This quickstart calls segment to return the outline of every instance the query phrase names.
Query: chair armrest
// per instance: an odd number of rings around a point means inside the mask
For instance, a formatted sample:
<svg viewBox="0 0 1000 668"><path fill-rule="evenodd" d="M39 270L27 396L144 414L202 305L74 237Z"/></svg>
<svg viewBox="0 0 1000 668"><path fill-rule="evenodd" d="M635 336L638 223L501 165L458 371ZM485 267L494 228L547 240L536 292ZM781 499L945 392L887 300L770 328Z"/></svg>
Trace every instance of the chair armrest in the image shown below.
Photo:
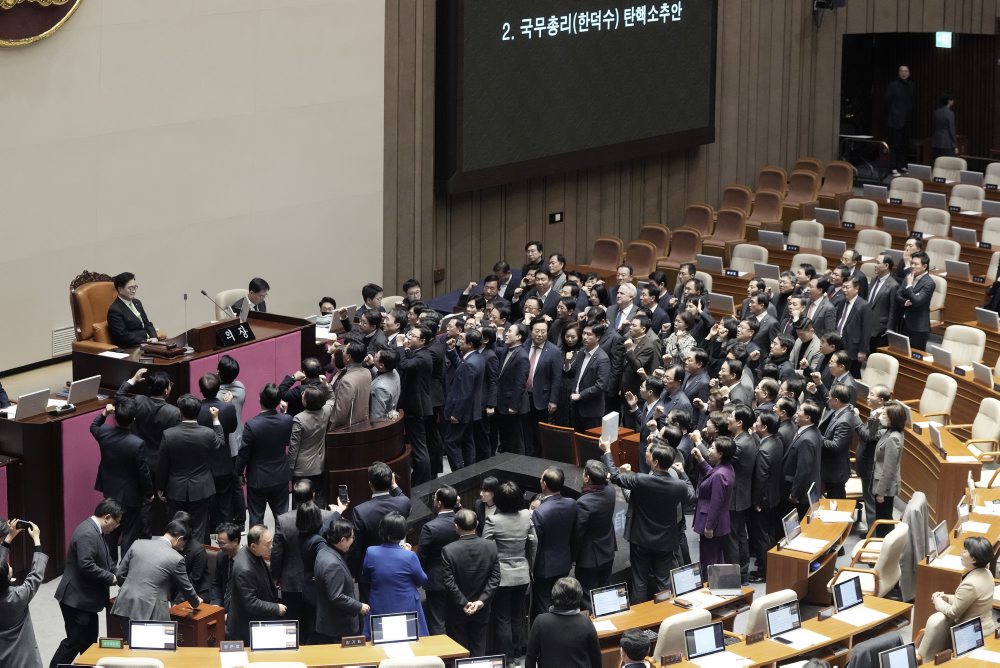
<svg viewBox="0 0 1000 668"><path fill-rule="evenodd" d="M871 539L874 532L877 527L881 525L895 525L902 522L899 520L879 519L869 525L869 530L866 536L865 541ZM881 538L876 540L882 540Z"/></svg>
<svg viewBox="0 0 1000 668"><path fill-rule="evenodd" d="M113 350L117 347L112 344L98 342L91 340L87 340L85 341L74 341L72 344L72 350L75 352L84 352L98 354L106 351Z"/></svg>
<svg viewBox="0 0 1000 668"><path fill-rule="evenodd" d="M943 420L942 424L947 425L950 420L950 413L938 412L933 412L929 413L925 413L923 417L939 417Z"/></svg>
<svg viewBox="0 0 1000 668"><path fill-rule="evenodd" d="M874 577L874 590L873 595L878 595L879 587L879 573L873 569L851 567L850 565L839 569L835 573L832 582L842 573L847 572L853 572L862 575ZM830 588L832 592L832 584Z"/></svg>

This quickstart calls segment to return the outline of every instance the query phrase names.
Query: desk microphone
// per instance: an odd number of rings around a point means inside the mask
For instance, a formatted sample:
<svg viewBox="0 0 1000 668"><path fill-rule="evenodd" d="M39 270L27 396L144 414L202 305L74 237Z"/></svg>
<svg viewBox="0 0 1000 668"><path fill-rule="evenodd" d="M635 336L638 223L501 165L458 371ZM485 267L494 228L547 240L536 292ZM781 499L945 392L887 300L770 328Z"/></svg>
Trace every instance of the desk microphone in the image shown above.
<svg viewBox="0 0 1000 668"><path fill-rule="evenodd" d="M232 313L231 309L222 307L217 301L210 296L208 294L203 288L201 291L201 294L211 301L218 309L224 313Z"/></svg>
<svg viewBox="0 0 1000 668"><path fill-rule="evenodd" d="M184 327L185 331L184 336L184 343L185 349L189 349L188 340L188 327L187 312L188 294L183 292L184 310Z"/></svg>

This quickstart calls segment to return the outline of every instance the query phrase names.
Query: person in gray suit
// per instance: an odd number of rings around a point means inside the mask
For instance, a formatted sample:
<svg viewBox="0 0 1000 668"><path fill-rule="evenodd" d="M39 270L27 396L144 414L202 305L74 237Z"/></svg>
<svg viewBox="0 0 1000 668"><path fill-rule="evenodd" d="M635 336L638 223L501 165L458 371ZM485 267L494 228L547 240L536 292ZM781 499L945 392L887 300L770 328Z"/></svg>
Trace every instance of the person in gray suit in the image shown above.
<svg viewBox="0 0 1000 668"><path fill-rule="evenodd" d="M955 116L953 108L955 101L954 96L950 94L943 94L939 101L939 105L933 113L932 120L932 147L934 157L958 155L959 151L957 141L955 122Z"/></svg>
<svg viewBox="0 0 1000 668"><path fill-rule="evenodd" d="M306 387L301 396L304 409L294 416L289 447L287 453L287 459L291 474L293 484L305 479L309 479L316 494L316 503L322 507L326 504L324 473L325 469L325 440L334 408L335 397L331 387L324 384ZM293 502L293 508L297 507Z"/></svg>
<svg viewBox="0 0 1000 668"><path fill-rule="evenodd" d="M27 531L34 543L35 549L33 554L31 570L19 586L11 586L12 571L5 558L0 560L0 666L12 668L41 668L43 665L36 639L30 614L29 606L43 580L48 558L41 550L40 530L34 523L30 523L30 527ZM15 521L11 526L8 538L14 539L20 532Z"/></svg>
<svg viewBox="0 0 1000 668"><path fill-rule="evenodd" d="M876 519L892 519L893 502L900 489L900 466L903 443L903 431L906 425L907 409L897 401L889 401L882 410L877 410L879 423L884 429L875 445L871 492L875 495ZM879 533L884 537L889 531L883 531ZM887 526L880 525L879 529L888 529Z"/></svg>
<svg viewBox="0 0 1000 668"><path fill-rule="evenodd" d="M118 583L114 570L114 563L104 537L115 530L123 516L123 507L113 498L107 498L98 503L92 516L80 523L74 531L68 550L65 569L55 594L63 617L66 634L52 658L51 666L70 663L91 645L97 642L99 630L98 614L107 606L109 599L109 587Z"/></svg>
<svg viewBox="0 0 1000 668"><path fill-rule="evenodd" d="M896 307L895 295L899 285L892 275L894 262L891 256L883 253L878 255L875 264L875 274L869 288L869 294L867 298L872 312L872 324L870 350L874 351L888 344L886 331L894 327Z"/></svg>
<svg viewBox="0 0 1000 668"><path fill-rule="evenodd" d="M369 413L369 417L372 421L384 419L392 412L397 410L400 391L400 378L397 369L399 361L399 353L393 349L384 349L377 352L372 359L373 367L378 374L372 379Z"/></svg>
<svg viewBox="0 0 1000 668"><path fill-rule="evenodd" d="M731 462L735 475L735 483L730 499L730 530L727 543L724 547L727 563L740 564L741 576L744 585L748 584L750 551L749 536L747 526L751 504L751 488L758 452L757 440L751 432L755 418L753 411L748 405L738 404L731 411L727 411L728 428L735 446L735 454Z"/></svg>
<svg viewBox="0 0 1000 668"><path fill-rule="evenodd" d="M837 383L830 389L828 403L829 409L819 424L819 429L823 436L821 462L822 479L825 495L832 499L846 499L846 483L850 476L849 449L857 419L853 412L853 405L850 401L851 391L847 386Z"/></svg>
<svg viewBox="0 0 1000 668"><path fill-rule="evenodd" d="M183 419L181 423L164 431L160 452L157 479L157 487L161 498L167 502L167 511L172 517L179 509L188 512L192 518L192 538L204 544L209 540L209 529L208 525L210 504L215 494L215 485L209 463L210 454L214 451L228 447L217 407L212 406L209 410L212 423L212 429L198 424L197 419L200 412L201 402L190 393L180 396L177 403Z"/></svg>
<svg viewBox="0 0 1000 668"><path fill-rule="evenodd" d="M325 532L325 542L320 548L315 561L315 578L318 589L325 594L317 597L317 608L315 626L311 634L311 641L315 644L328 644L339 643L343 636L359 634L359 615L367 615L370 610L369 605L360 601L355 597L354 582L345 558L354 539L352 523L342 519L336 519Z"/></svg>
<svg viewBox="0 0 1000 668"><path fill-rule="evenodd" d="M164 536L136 541L118 567L117 575L121 588L110 613L119 620L127 638L130 621L170 621L169 601L172 588L179 590L186 601L195 609L203 602L195 591L187 575L183 558L180 553L187 541L192 539L190 528L182 522L174 520L168 523Z"/></svg>
<svg viewBox="0 0 1000 668"><path fill-rule="evenodd" d="M897 290L895 297L899 316L899 331L910 338L911 347L917 350L925 351L930 331L930 304L936 285L928 273L930 259L926 253L921 252L911 255L911 271Z"/></svg>
<svg viewBox="0 0 1000 668"><path fill-rule="evenodd" d="M809 305L806 310L805 314L813 323L815 334L820 337L827 333L836 331L837 318L835 309L827 297L830 284L827 279L819 278L814 278L809 281L808 286Z"/></svg>
<svg viewBox="0 0 1000 668"><path fill-rule="evenodd" d="M247 532L247 547L238 553L233 563L230 583L231 593L230 606L226 621L226 638L241 640L249 646L250 640L250 621L259 621L275 620L286 615L288 606L278 602L277 590L264 559L270 559L273 545L273 534L265 525L255 525Z"/></svg>
<svg viewBox="0 0 1000 668"><path fill-rule="evenodd" d="M858 419L855 429L858 435L858 441L855 457L855 468L861 483L865 522L860 522L858 528L863 532L868 532L868 524L874 522L876 515L876 501L872 489L872 478L874 467L874 451L884 430L879 418L883 408L892 398L892 391L885 385L879 384L871 387L866 401L869 408L869 416L867 424ZM854 414L858 415L857 407Z"/></svg>
<svg viewBox="0 0 1000 668"><path fill-rule="evenodd" d="M823 438L816 426L821 416L822 410L814 401L804 401L797 409L794 420L798 430L789 447L785 449L782 466L783 475L782 496L786 501L787 506L783 513L792 508L797 509L800 519L804 518L809 506L807 495L810 485L815 484L818 488L821 484L820 464Z"/></svg>

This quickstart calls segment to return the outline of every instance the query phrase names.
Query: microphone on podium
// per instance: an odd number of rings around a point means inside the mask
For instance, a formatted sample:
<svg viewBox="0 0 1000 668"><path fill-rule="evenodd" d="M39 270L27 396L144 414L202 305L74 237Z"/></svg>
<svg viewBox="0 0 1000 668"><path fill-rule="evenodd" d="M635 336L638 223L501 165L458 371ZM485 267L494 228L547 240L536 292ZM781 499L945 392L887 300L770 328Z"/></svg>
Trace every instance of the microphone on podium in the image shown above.
<svg viewBox="0 0 1000 668"><path fill-rule="evenodd" d="M200 290L201 294L211 301L219 310L225 313L233 314L232 309L223 307L214 299L204 290L204 289Z"/></svg>

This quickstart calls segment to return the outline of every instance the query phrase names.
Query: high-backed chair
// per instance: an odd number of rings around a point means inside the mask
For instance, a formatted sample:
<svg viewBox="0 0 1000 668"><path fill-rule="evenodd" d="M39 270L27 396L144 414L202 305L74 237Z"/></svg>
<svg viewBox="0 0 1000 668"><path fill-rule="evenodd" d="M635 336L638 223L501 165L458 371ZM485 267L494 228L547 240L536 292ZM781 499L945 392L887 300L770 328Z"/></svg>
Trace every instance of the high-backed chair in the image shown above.
<svg viewBox="0 0 1000 668"><path fill-rule="evenodd" d="M969 184L957 184L952 189L951 195L948 202L949 207L957 207L962 211L968 211L981 212L983 199L985 198L985 191L981 187Z"/></svg>
<svg viewBox="0 0 1000 668"><path fill-rule="evenodd" d="M987 277L991 280L995 280L1000 272L1000 251L996 251L991 255L991 259L987 271Z"/></svg>
<svg viewBox="0 0 1000 668"><path fill-rule="evenodd" d="M923 207L918 210L913 226L913 231L920 232L926 235L931 235L944 237L948 237L950 229L950 213L946 210L929 207Z"/></svg>
<svg viewBox="0 0 1000 668"><path fill-rule="evenodd" d="M1000 162L992 162L987 165L984 176L984 185L994 185L1000 187Z"/></svg>
<svg viewBox="0 0 1000 668"><path fill-rule="evenodd" d="M573 443L574 429L570 427L564 427L542 422L538 422L540 458L576 465Z"/></svg>
<svg viewBox="0 0 1000 668"><path fill-rule="evenodd" d="M922 200L923 186L923 182L917 178L899 176L892 179L889 186L888 198L893 199L899 199L905 204L919 205Z"/></svg>
<svg viewBox="0 0 1000 668"><path fill-rule="evenodd" d="M695 277L701 280L703 284L705 293L712 292L713 279L711 275L703 271L699 270L695 272Z"/></svg>
<svg viewBox="0 0 1000 668"><path fill-rule="evenodd" d="M658 260L658 266L663 266L669 268L679 268L680 264L688 262L694 262L696 255L701 252L702 244L700 233L695 230L684 228L678 228L672 232L670 251L667 257Z"/></svg>
<svg viewBox="0 0 1000 668"><path fill-rule="evenodd" d="M685 208L680 227L692 229L697 231L703 236L709 236L712 232L714 228L715 212L714 208L707 204L703 203L694 203L686 206Z"/></svg>
<svg viewBox="0 0 1000 668"><path fill-rule="evenodd" d="M981 241L988 243L994 246L1000 245L1000 217L988 217L983 223L983 229L980 238Z"/></svg>
<svg viewBox="0 0 1000 668"><path fill-rule="evenodd" d="M792 589L784 589L760 596L755 597L748 610L746 628L744 632L747 635L767 630L766 611L770 608L797 600L799 595Z"/></svg>
<svg viewBox="0 0 1000 668"><path fill-rule="evenodd" d="M757 184L757 192L768 190L774 191L783 194L787 192L788 180L786 171L782 167L766 166L760 169L758 173Z"/></svg>
<svg viewBox="0 0 1000 668"><path fill-rule="evenodd" d="M889 355L875 352L869 355L867 359L867 363L862 375L862 382L869 387L880 384L887 386L892 391L898 376L899 363L897 359Z"/></svg>
<svg viewBox="0 0 1000 668"><path fill-rule="evenodd" d="M937 372L928 374L921 396L919 400L906 400L902 402L908 406L915 409L924 417L931 418L944 424L948 423L957 392L957 382L953 377Z"/></svg>
<svg viewBox="0 0 1000 668"><path fill-rule="evenodd" d="M970 452L982 462L994 463L1000 460L1000 400L988 397L982 400L978 413L971 424L949 425L944 428L963 441Z"/></svg>
<svg viewBox="0 0 1000 668"><path fill-rule="evenodd" d="M736 209L742 212L745 218L750 212L753 200L753 193L749 187L739 184L730 184L724 188L721 196L719 209Z"/></svg>
<svg viewBox="0 0 1000 668"><path fill-rule="evenodd" d="M823 240L825 233L823 224L812 220L794 220L790 225L786 243L789 245L796 245L803 249L821 249Z"/></svg>
<svg viewBox="0 0 1000 668"><path fill-rule="evenodd" d="M863 262L860 266L861 272L865 275L869 282L869 284L874 280L875 274L875 266L874 262Z"/></svg>
<svg viewBox="0 0 1000 668"><path fill-rule="evenodd" d="M400 295L392 295L388 296L384 296L380 303L381 306L387 313L391 313L397 303L404 301L405 297Z"/></svg>
<svg viewBox="0 0 1000 668"><path fill-rule="evenodd" d="M841 216L841 222L853 222L857 227L876 227L878 216L878 204L874 201L861 198L854 198L846 201Z"/></svg>
<svg viewBox="0 0 1000 668"><path fill-rule="evenodd" d="M892 247L892 237L888 232L878 229L860 229L857 234L855 246L855 250L861 254L864 258L875 257L883 251Z"/></svg>
<svg viewBox="0 0 1000 668"><path fill-rule="evenodd" d="M801 204L815 203L819 190L819 175L815 172L804 170L798 170L791 173L789 177L788 189L785 200L785 208L792 207L798 208Z"/></svg>
<svg viewBox="0 0 1000 668"><path fill-rule="evenodd" d="M108 308L117 297L117 292L113 285L111 276L94 272L84 271L70 283L70 300L76 338L72 345L73 351L99 353L115 348L111 341L107 323Z"/></svg>
<svg viewBox="0 0 1000 668"><path fill-rule="evenodd" d="M957 241L942 237L934 237L927 240L925 250L930 260L930 269L945 270L945 260L951 260L956 261L960 258L961 246Z"/></svg>
<svg viewBox="0 0 1000 668"><path fill-rule="evenodd" d="M948 286L946 278L935 274L929 274L935 284L935 290L932 295L929 307L931 329L941 326L944 319L944 312L947 298Z"/></svg>
<svg viewBox="0 0 1000 668"><path fill-rule="evenodd" d="M935 159L932 170L932 178L943 178L947 181L960 181L960 171L967 170L967 161L961 158L949 156L942 156Z"/></svg>
<svg viewBox="0 0 1000 668"><path fill-rule="evenodd" d="M760 280L764 281L766 288L770 290L771 294L777 295L780 289L779 280L767 277L765 277L760 279Z"/></svg>
<svg viewBox="0 0 1000 668"><path fill-rule="evenodd" d="M784 194L776 191L764 190L756 193L752 209L747 221L747 227L770 229L781 226L782 214L784 202Z"/></svg>
<svg viewBox="0 0 1000 668"><path fill-rule="evenodd" d="M986 341L986 333L978 328L962 325L950 325L945 330L941 347L951 352L952 362L955 366L971 366L972 362L982 363Z"/></svg>
<svg viewBox="0 0 1000 668"><path fill-rule="evenodd" d="M671 232L666 226L659 224L645 224L640 229L638 239L652 243L656 250L657 257L661 257L666 256L669 250Z"/></svg>
<svg viewBox="0 0 1000 668"><path fill-rule="evenodd" d="M248 292L246 289L237 288L233 289L229 289L218 292L215 296L215 302L225 309L229 309L235 302L242 298L247 297ZM214 319L221 320L231 316L231 311L219 309L219 306L213 306Z"/></svg>
<svg viewBox="0 0 1000 668"><path fill-rule="evenodd" d="M645 276L654 270L659 256L656 246L648 241L637 240L629 243L626 248L625 258L625 262L633 267L634 274L638 276Z"/></svg>
<svg viewBox="0 0 1000 668"><path fill-rule="evenodd" d="M767 263L769 255L768 249L754 244L741 243L733 246L729 263L729 268L742 272L754 272L754 263Z"/></svg>
<svg viewBox="0 0 1000 668"><path fill-rule="evenodd" d="M404 657L388 658L383 660L378 664L379 668L445 668L445 663L441 658L433 656L415 656L411 657Z"/></svg>
<svg viewBox="0 0 1000 668"><path fill-rule="evenodd" d="M679 653L683 655L685 651L684 631L711 623L712 615L710 611L703 609L693 609L681 613L668 616L661 622L658 630L656 643L652 656L657 657L673 653Z"/></svg>
<svg viewBox="0 0 1000 668"><path fill-rule="evenodd" d="M827 586L831 591L834 584L859 576L862 590L865 595L884 597L894 588L899 581L901 574L900 561L908 539L909 529L907 524L899 522L884 539L870 539L881 543L877 558L870 568L862 568L858 566L864 563L861 559L863 555L867 556L864 545L848 566L840 569Z"/></svg>
<svg viewBox="0 0 1000 668"><path fill-rule="evenodd" d="M853 191L854 166L847 162L843 161L832 161L826 165L823 174L823 181L819 193L820 200L826 199L831 200L835 199L837 195L844 193L849 193Z"/></svg>
<svg viewBox="0 0 1000 668"><path fill-rule="evenodd" d="M744 212L738 209L723 208L718 211L715 228L712 236L702 239L702 249L715 248L721 250L725 248L727 243L746 239L746 218Z"/></svg>
<svg viewBox="0 0 1000 668"><path fill-rule="evenodd" d="M812 265L818 274L824 274L827 270L827 260L824 256L808 253L798 253L792 257L790 266L794 268L799 266L800 264L807 263Z"/></svg>
<svg viewBox="0 0 1000 668"><path fill-rule="evenodd" d="M792 168L792 171L804 170L814 172L818 177L822 172L822 164L818 159L810 157L800 157L795 163Z"/></svg>
<svg viewBox="0 0 1000 668"><path fill-rule="evenodd" d="M574 455L576 458L576 465L582 467L591 459L600 460L603 453L600 447L600 437L585 433L575 432L573 436L573 441Z"/></svg>
<svg viewBox="0 0 1000 668"><path fill-rule="evenodd" d="M600 236L594 242L592 249L591 259L589 264L591 268L607 271L615 271L621 263L624 255L624 243L618 236Z"/></svg>

